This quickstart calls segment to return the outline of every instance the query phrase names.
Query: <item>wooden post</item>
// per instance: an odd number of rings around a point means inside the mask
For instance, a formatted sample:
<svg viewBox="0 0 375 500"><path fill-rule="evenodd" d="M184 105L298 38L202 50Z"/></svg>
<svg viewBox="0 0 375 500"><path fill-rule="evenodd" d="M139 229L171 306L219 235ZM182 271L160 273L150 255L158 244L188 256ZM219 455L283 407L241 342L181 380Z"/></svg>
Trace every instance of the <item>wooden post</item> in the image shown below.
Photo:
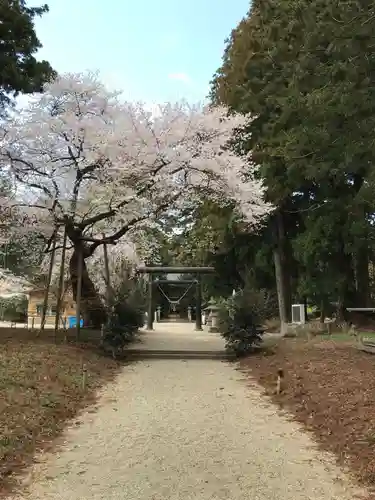
<svg viewBox="0 0 375 500"><path fill-rule="evenodd" d="M57 236L57 228L56 228L52 237L53 238L51 254L50 262L48 271L47 280L44 298L42 313L40 329L41 334L44 330L45 324L48 305L48 301L51 281L52 277L53 267L55 255Z"/></svg>
<svg viewBox="0 0 375 500"><path fill-rule="evenodd" d="M333 322L329 321L327 323L327 334L330 335L331 335L332 331L332 323Z"/></svg>
<svg viewBox="0 0 375 500"><path fill-rule="evenodd" d="M83 363L82 368L82 390L84 391L86 390L87 382L87 369L86 364Z"/></svg>
<svg viewBox="0 0 375 500"><path fill-rule="evenodd" d="M112 295L111 291L110 278L110 272L109 268L108 251L107 244L103 244L104 260L104 272L106 288L106 295L107 307L109 311L109 309L111 305L111 301ZM103 238L105 238L105 236L103 233Z"/></svg>
<svg viewBox="0 0 375 500"><path fill-rule="evenodd" d="M279 369L277 373L277 379L276 394L278 395L282 392L283 388L282 386L284 375L284 373L282 369Z"/></svg>
<svg viewBox="0 0 375 500"><path fill-rule="evenodd" d="M83 254L82 249L80 249L77 256L78 260L77 267L78 277L77 283L76 304L76 336L77 342L80 338L80 332L81 310L81 301L82 283L83 261Z"/></svg>
<svg viewBox="0 0 375 500"><path fill-rule="evenodd" d="M60 314L63 296L64 281L65 265L66 246L67 238L67 231L66 226L64 230L62 252L60 270L59 280L59 284L57 294L56 314L55 319L55 325L54 329L55 341L57 338L57 333L59 328Z"/></svg>
<svg viewBox="0 0 375 500"><path fill-rule="evenodd" d="M147 326L148 331L149 330L153 330L153 322L154 318L153 305L153 295L154 283L153 276L150 272L149 276L148 289L148 294L149 298L148 303Z"/></svg>
<svg viewBox="0 0 375 500"><path fill-rule="evenodd" d="M100 345L103 346L104 344L105 330L105 326L103 323L101 326L101 334Z"/></svg>
<svg viewBox="0 0 375 500"><path fill-rule="evenodd" d="M202 331L202 303L201 305L202 300L201 279L199 275L197 275L196 284L196 321L195 330L200 331Z"/></svg>
<svg viewBox="0 0 375 500"><path fill-rule="evenodd" d="M67 331L67 320L66 315L63 319L62 317L63 326L64 338L64 343L67 343L68 342Z"/></svg>

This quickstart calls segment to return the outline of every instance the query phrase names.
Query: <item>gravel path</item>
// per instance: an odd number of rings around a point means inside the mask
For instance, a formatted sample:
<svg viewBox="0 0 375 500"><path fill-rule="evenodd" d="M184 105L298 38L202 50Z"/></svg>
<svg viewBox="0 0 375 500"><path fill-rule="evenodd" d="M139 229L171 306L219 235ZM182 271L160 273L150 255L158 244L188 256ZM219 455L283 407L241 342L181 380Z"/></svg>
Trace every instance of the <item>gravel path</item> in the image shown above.
<svg viewBox="0 0 375 500"><path fill-rule="evenodd" d="M315 453L307 436L300 432L297 426L280 417L272 406L264 402L256 388L249 389L232 367L218 361L153 361L149 363L142 362L125 368L115 384L107 387L102 396L99 411L81 416L82 425L70 428L66 434L66 445L33 470L30 496L17 497L33 500L119 500L216 499L289 500L310 499L339 500L353 499L354 495L343 479L339 482L334 479L340 474Z"/></svg>
<svg viewBox="0 0 375 500"><path fill-rule="evenodd" d="M28 494L8 498L30 500L183 500L247 500L314 500L353 500L358 491L332 463L329 456L316 451L307 435L294 423L279 415L275 407L265 400L257 386L250 387L233 365L216 360L152 360L139 362L125 367L115 382L104 389L96 411L85 413L66 432L62 446L52 455L46 454L25 479L25 484L29 485Z"/></svg>

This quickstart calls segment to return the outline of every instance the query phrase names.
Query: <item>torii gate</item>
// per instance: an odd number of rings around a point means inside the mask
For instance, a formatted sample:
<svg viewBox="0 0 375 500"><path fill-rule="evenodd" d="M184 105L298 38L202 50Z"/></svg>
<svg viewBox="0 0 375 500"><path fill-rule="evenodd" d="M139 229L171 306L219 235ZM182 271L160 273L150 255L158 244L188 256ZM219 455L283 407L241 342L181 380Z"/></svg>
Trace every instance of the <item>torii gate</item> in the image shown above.
<svg viewBox="0 0 375 500"><path fill-rule="evenodd" d="M138 267L137 272L149 275L148 292L149 299L148 302L147 329L152 331L153 327L154 315L154 302L153 297L155 284L161 284L165 283L172 284L174 283L195 284L196 292L196 330L202 330L202 297L201 278L203 274L211 274L215 272L214 267L182 267L160 266L146 266L142 267ZM154 280L154 274L188 274L196 276L193 280Z"/></svg>

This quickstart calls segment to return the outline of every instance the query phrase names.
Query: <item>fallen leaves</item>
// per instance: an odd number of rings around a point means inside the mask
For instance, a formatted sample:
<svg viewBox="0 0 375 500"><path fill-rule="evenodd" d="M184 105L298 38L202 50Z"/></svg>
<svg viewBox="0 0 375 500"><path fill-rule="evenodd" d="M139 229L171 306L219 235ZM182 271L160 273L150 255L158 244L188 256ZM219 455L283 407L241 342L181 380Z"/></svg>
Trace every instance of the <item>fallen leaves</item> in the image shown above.
<svg viewBox="0 0 375 500"><path fill-rule="evenodd" d="M267 394L281 407L289 412L313 434L318 444L324 449L334 453L340 465L349 466L361 483L374 486L375 473L375 356L357 350L351 345L338 345L332 346L332 342L318 342L308 343L289 339L281 342L272 355L258 355L249 357L241 362L241 367L259 382L265 389ZM285 375L282 394L275 395L277 372L281 367Z"/></svg>
<svg viewBox="0 0 375 500"><path fill-rule="evenodd" d="M36 452L51 445L54 438L60 434L66 422L76 416L81 409L95 401L96 390L104 383L115 376L121 365L83 346L67 345L57 345L48 340L23 339L14 331L14 339L4 334L0 341L0 482L1 486L0 493L9 489L12 485L11 476L32 461ZM82 391L82 362L87 366L87 391Z"/></svg>

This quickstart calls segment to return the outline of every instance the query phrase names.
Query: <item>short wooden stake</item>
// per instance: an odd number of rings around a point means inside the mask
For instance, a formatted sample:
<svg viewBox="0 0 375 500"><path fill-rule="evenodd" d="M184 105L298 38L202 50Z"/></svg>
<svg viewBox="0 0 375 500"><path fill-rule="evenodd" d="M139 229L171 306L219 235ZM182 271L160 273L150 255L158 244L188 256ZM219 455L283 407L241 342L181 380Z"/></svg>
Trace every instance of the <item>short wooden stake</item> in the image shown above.
<svg viewBox="0 0 375 500"><path fill-rule="evenodd" d="M100 344L103 345L104 343L104 334L105 328L103 323L101 326L101 333Z"/></svg>
<svg viewBox="0 0 375 500"><path fill-rule="evenodd" d="M84 391L86 390L87 382L87 369L86 364L83 364L82 367L82 390Z"/></svg>
<svg viewBox="0 0 375 500"><path fill-rule="evenodd" d="M332 323L330 320L327 324L327 331L328 335L331 335L332 333Z"/></svg>
<svg viewBox="0 0 375 500"><path fill-rule="evenodd" d="M283 387L282 386L282 382L284 378L284 373L282 369L279 369L277 373L277 377L276 394L278 394L279 395L282 391Z"/></svg>

